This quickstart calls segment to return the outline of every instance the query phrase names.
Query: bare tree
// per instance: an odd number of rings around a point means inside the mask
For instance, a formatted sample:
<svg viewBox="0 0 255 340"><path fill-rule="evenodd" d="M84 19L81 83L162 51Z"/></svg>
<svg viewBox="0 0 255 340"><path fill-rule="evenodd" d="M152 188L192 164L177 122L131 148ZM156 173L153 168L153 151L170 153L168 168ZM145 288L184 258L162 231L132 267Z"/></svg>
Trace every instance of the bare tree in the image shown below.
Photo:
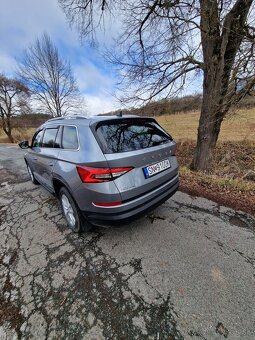
<svg viewBox="0 0 255 340"><path fill-rule="evenodd" d="M88 35L102 22L102 17L112 11L118 15L118 20L122 20L123 26L123 31L119 38L116 52L110 54L110 60L120 67L123 77L124 93L123 100L127 102L151 100L160 97L167 97L178 94L196 76L203 77L203 98L198 131L197 144L192 166L196 170L203 170L209 167L213 151L217 142L222 121L229 111L230 107L252 91L255 85L255 59L254 55L255 37L254 0L138 0L117 1L109 0L58 0L61 6L70 22L76 26L82 36Z"/></svg>
<svg viewBox="0 0 255 340"><path fill-rule="evenodd" d="M22 113L29 108L27 100L29 96L29 91L27 87L21 82L15 79L10 79L0 73L0 109L1 125L3 130L8 137L11 143L15 143L12 133L12 117Z"/></svg>
<svg viewBox="0 0 255 340"><path fill-rule="evenodd" d="M69 62L61 58L57 48L52 42L49 36L46 33L26 50L23 58L18 68L18 74L20 78L29 88L42 111L53 116L62 116L73 112L77 112L81 107L81 99L76 81L75 79Z"/></svg>

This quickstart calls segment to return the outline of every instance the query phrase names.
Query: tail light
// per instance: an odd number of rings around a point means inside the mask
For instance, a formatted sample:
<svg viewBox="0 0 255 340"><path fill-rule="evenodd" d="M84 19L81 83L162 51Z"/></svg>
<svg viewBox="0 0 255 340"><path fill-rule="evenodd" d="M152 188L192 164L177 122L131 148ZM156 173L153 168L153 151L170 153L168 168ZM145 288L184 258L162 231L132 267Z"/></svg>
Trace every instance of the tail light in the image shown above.
<svg viewBox="0 0 255 340"><path fill-rule="evenodd" d="M171 150L171 156L176 156L177 150L177 145L175 145Z"/></svg>
<svg viewBox="0 0 255 340"><path fill-rule="evenodd" d="M121 176L129 171L133 169L133 167L117 168L96 168L81 166L77 166L77 170L80 177L83 183L99 183L109 181L111 181Z"/></svg>

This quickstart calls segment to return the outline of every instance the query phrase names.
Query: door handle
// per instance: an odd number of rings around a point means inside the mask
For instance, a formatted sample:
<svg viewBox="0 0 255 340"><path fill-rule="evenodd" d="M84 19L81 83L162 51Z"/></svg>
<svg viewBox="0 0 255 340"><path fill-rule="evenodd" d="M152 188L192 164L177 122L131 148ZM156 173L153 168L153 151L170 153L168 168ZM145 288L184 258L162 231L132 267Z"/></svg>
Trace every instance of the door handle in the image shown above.
<svg viewBox="0 0 255 340"><path fill-rule="evenodd" d="M48 162L49 167L50 166L51 166L55 165L51 162Z"/></svg>
<svg viewBox="0 0 255 340"><path fill-rule="evenodd" d="M37 160L37 158L35 157L31 158L34 160Z"/></svg>

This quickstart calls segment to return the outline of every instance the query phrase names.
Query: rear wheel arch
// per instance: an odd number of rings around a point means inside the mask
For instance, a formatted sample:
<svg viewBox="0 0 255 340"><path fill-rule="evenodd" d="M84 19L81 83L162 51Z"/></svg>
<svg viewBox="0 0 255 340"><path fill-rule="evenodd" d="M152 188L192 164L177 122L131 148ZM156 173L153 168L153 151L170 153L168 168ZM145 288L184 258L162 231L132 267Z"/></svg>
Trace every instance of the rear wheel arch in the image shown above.
<svg viewBox="0 0 255 340"><path fill-rule="evenodd" d="M53 178L52 182L54 190L55 193L58 198L59 196L59 194L61 187L66 187L66 186L61 180L54 178ZM68 187L67 190L69 191Z"/></svg>
<svg viewBox="0 0 255 340"><path fill-rule="evenodd" d="M57 180L57 183L55 180L55 184L54 188L57 192L56 194L58 198L64 215L66 220L69 227L73 232L77 232L88 231L92 228L92 226L85 217L80 210L75 200L69 190L67 186L64 185L62 181ZM70 224L70 220L68 220L63 203L63 195L64 195L68 202L72 207L72 213L75 219L75 226L71 225ZM56 185L56 190L55 188Z"/></svg>
<svg viewBox="0 0 255 340"><path fill-rule="evenodd" d="M61 178L59 178L53 177L52 182L52 184L56 197L59 197L59 194L61 187L65 187L68 191L69 193L73 198L74 199L72 192L72 190L71 190L69 185Z"/></svg>

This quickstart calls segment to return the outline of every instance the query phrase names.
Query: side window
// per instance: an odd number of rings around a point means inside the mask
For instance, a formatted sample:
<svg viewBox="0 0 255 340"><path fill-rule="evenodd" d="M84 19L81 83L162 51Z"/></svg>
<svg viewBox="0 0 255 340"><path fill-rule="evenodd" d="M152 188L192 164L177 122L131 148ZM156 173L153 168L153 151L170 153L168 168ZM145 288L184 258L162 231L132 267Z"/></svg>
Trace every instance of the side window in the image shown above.
<svg viewBox="0 0 255 340"><path fill-rule="evenodd" d="M45 130L42 142L42 147L47 148L52 148L54 147L54 143L57 135L58 129L59 128L47 128L49 129L45 129Z"/></svg>
<svg viewBox="0 0 255 340"><path fill-rule="evenodd" d="M40 147L41 145L41 141L43 133L44 130L41 130L37 132L34 136L32 142L32 147Z"/></svg>
<svg viewBox="0 0 255 340"><path fill-rule="evenodd" d="M62 148L65 149L78 149L78 139L76 127L72 126L64 126L63 129L62 144Z"/></svg>

